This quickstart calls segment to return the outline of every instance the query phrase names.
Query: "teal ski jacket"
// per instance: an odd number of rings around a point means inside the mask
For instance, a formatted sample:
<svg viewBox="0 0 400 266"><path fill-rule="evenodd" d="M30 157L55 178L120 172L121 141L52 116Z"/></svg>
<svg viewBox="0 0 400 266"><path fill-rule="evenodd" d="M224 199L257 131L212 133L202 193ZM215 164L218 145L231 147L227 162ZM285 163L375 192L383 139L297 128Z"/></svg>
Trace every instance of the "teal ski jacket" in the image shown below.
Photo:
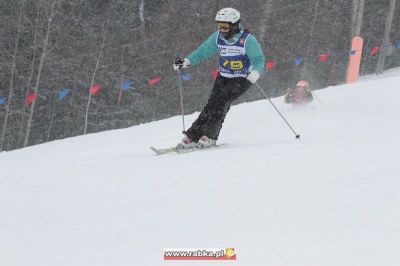
<svg viewBox="0 0 400 266"><path fill-rule="evenodd" d="M190 65L193 66L207 60L219 52L217 44L217 38L223 38L222 36L218 37L219 33L218 31L214 33L205 41L193 52L186 58L190 61ZM261 75L265 68L265 57L263 52L258 42L254 36L250 35L247 40L245 48L246 54L250 60L253 67L253 70L257 70ZM232 38L228 41L224 39L224 41L228 44L237 42L240 37L243 33L243 29L240 33L238 33Z"/></svg>

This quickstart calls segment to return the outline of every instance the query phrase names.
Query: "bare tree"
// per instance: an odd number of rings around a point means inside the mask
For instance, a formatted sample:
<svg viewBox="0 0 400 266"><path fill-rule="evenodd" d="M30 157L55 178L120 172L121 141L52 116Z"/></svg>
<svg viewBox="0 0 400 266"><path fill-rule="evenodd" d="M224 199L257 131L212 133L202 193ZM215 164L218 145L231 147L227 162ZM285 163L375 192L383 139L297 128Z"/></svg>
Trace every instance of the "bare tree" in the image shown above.
<svg viewBox="0 0 400 266"><path fill-rule="evenodd" d="M46 59L48 46L49 44L49 38L50 36L52 23L54 19L56 12L56 10L57 0L53 0L53 1L48 19L47 27L44 41L43 42L43 47L39 65L38 67L38 71L36 79L36 83L34 89L34 93L38 95L41 76L42 71L45 59ZM25 135L24 144L23 146L26 147L28 144L32 123L34 111L36 101L33 101L31 105L30 110L27 126L27 130Z"/></svg>
<svg viewBox="0 0 400 266"><path fill-rule="evenodd" d="M307 72L307 69L310 51L311 51L311 46L315 32L315 26L318 14L319 0L315 0L314 12L314 16L313 18L311 27L310 31L309 40L307 47L307 49L301 75L302 79L303 77L304 79Z"/></svg>
<svg viewBox="0 0 400 266"><path fill-rule="evenodd" d="M33 47L31 65L30 69L30 73L27 84L27 88L25 90L25 100L27 96L28 96L30 88L31 87L35 72L35 64L38 47L39 22L40 9L41 5L41 0L37 0L37 8L35 21L34 28L34 34ZM23 135L24 124L26 123L25 118L24 119L20 119L18 137L19 137ZM26 105L22 111L21 110L22 115L26 116Z"/></svg>
<svg viewBox="0 0 400 266"><path fill-rule="evenodd" d="M56 100L57 96L55 95L54 94L52 101L52 107L50 123L48 128L47 135L47 141L51 140L50 139L51 133L51 131L53 124L54 117L56 105Z"/></svg>
<svg viewBox="0 0 400 266"><path fill-rule="evenodd" d="M10 113L10 107L12 102L14 86L14 78L16 70L16 66L17 56L20 39L21 32L23 24L22 21L23 12L24 6L24 2L22 1L18 1L18 5L19 13L18 18L17 35L14 47L14 52L12 58L11 77L10 75L9 90L8 101L6 106L6 110L0 142L0 152L3 150L6 131L8 120Z"/></svg>
<svg viewBox="0 0 400 266"><path fill-rule="evenodd" d="M94 84L95 79L99 65L101 59L103 54L104 45L107 37L107 32L108 32L107 28L108 26L109 20L107 20L103 28L104 28L104 30L102 42L97 60L94 71L92 77L90 88L92 88ZM87 130L88 120L89 109L91 100L91 93L89 93L88 101L86 109L85 122L84 130L83 134L86 134Z"/></svg>
<svg viewBox="0 0 400 266"><path fill-rule="evenodd" d="M388 51L389 47L393 45L390 44L390 35L396 4L396 0L390 0L390 4L387 17L386 16L385 30L382 43L382 50L379 56L377 67L376 74L382 74L384 69L385 61Z"/></svg>
<svg viewBox="0 0 400 266"><path fill-rule="evenodd" d="M139 10L140 28L140 33L143 44L143 50L145 56L146 54L146 33L146 29L145 12L145 0L140 0Z"/></svg>
<svg viewBox="0 0 400 266"><path fill-rule="evenodd" d="M267 0L265 4L262 5L262 14L263 14L260 19L259 28L259 36L260 44L263 48L265 42L266 36L266 30L268 25L267 24L271 16L272 12L272 5L274 0Z"/></svg>
<svg viewBox="0 0 400 266"><path fill-rule="evenodd" d="M352 20L352 37L360 36L361 35L361 31L363 18L364 8L365 0L353 0Z"/></svg>

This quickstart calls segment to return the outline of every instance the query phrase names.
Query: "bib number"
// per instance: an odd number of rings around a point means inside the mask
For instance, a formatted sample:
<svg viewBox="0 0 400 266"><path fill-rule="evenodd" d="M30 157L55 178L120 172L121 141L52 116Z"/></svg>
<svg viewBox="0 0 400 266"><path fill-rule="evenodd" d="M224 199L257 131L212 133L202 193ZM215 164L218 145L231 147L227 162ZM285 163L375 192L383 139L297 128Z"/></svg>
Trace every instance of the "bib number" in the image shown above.
<svg viewBox="0 0 400 266"><path fill-rule="evenodd" d="M237 61L227 61L229 60L225 61L223 65L224 65L225 68L228 64L230 67L230 69L235 70L242 70L244 67L243 62L239 60Z"/></svg>

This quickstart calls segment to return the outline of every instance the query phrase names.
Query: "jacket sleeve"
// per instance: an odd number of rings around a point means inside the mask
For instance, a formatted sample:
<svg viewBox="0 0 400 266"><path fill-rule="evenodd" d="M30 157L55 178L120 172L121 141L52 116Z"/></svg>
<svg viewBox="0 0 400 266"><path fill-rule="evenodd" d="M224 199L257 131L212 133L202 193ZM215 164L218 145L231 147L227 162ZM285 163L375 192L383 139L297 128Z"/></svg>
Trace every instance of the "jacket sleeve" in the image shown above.
<svg viewBox="0 0 400 266"><path fill-rule="evenodd" d="M218 47L216 43L217 37L218 32L215 32L205 41L193 52L188 56L187 55L187 59L191 62L190 63L191 66L196 65L210 58L218 52Z"/></svg>
<svg viewBox="0 0 400 266"><path fill-rule="evenodd" d="M247 40L245 50L246 48L246 53L249 58L254 70L257 70L261 75L264 71L265 67L265 57L260 45L256 39L253 35L250 35Z"/></svg>
<svg viewBox="0 0 400 266"><path fill-rule="evenodd" d="M307 95L306 96L306 101L309 102L313 101L314 98L311 91L308 91Z"/></svg>
<svg viewBox="0 0 400 266"><path fill-rule="evenodd" d="M289 87L287 91L287 92L284 98L284 102L288 104L293 103L293 93L291 89Z"/></svg>

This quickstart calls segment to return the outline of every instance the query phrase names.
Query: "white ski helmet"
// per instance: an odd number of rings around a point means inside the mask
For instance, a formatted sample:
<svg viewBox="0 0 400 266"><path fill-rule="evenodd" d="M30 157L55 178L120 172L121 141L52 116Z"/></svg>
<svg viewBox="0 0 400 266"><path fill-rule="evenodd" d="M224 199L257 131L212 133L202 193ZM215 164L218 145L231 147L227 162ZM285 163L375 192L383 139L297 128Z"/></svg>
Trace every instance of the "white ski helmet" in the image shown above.
<svg viewBox="0 0 400 266"><path fill-rule="evenodd" d="M226 22L234 24L240 20L240 12L233 8L224 8L219 11L218 12L215 18L216 21L219 22Z"/></svg>

